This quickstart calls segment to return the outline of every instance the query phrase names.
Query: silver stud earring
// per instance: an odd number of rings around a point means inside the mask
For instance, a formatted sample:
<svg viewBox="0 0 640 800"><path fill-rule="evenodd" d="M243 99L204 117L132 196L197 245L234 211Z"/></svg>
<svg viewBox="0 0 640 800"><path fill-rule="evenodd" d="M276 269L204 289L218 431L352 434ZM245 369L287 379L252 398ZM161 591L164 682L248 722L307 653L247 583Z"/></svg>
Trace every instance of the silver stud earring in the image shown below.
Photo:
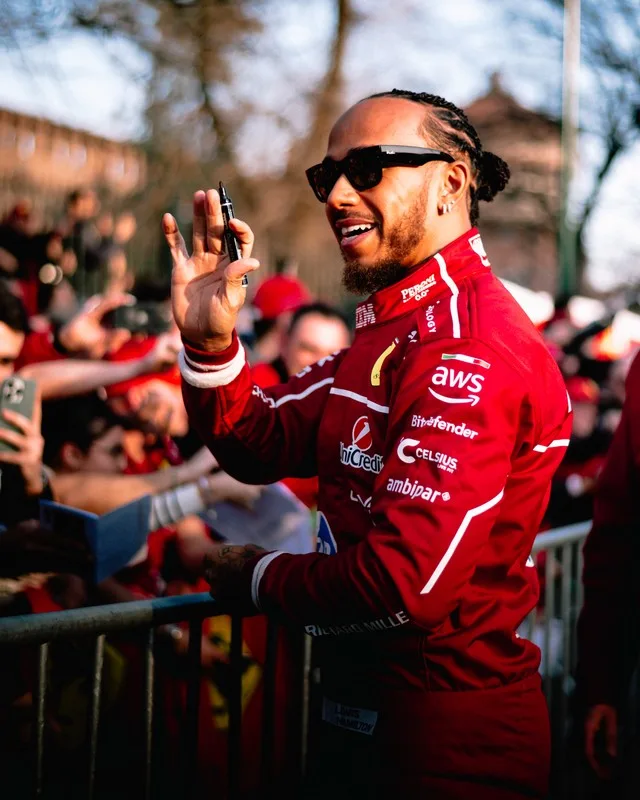
<svg viewBox="0 0 640 800"><path fill-rule="evenodd" d="M442 214L446 214L450 212L453 206L453 203L449 202L442 205Z"/></svg>

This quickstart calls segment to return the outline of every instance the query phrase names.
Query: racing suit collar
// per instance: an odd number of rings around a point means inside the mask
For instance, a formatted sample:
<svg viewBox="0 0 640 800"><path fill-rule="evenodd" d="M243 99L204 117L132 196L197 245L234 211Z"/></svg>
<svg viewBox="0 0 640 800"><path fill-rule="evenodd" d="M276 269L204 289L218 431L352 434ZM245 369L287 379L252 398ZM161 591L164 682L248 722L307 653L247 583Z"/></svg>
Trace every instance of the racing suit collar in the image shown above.
<svg viewBox="0 0 640 800"><path fill-rule="evenodd" d="M411 269L403 279L375 293L356 307L356 330L387 322L392 319L410 312L418 305L431 304L435 301L458 293L458 284L470 275L490 267L479 232L476 228L472 228L424 262Z"/></svg>

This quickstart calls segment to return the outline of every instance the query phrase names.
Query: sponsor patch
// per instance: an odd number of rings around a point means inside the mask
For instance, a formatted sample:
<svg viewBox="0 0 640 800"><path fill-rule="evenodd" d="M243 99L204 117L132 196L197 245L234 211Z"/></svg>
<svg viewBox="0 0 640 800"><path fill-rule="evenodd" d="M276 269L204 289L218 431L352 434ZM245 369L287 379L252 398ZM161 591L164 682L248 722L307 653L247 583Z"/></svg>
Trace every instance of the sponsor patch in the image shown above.
<svg viewBox="0 0 640 800"><path fill-rule="evenodd" d="M469 244L474 251L480 258L483 266L487 267L491 266L485 250L480 234L476 234L476 235L468 239Z"/></svg>
<svg viewBox="0 0 640 800"><path fill-rule="evenodd" d="M362 303L356 307L356 328L359 329L376 323L376 316L372 303Z"/></svg>
<svg viewBox="0 0 640 800"><path fill-rule="evenodd" d="M378 454L368 455L367 451L372 447L373 442L370 424L367 416L363 415L357 419L352 428L352 442L349 446L340 441L340 460L342 464L376 474L382 470L383 463L382 456Z"/></svg>
<svg viewBox="0 0 640 800"><path fill-rule="evenodd" d="M394 350L397 344L397 340L394 340L381 354L375 362L371 372L370 381L372 386L380 386L381 380L381 373L383 364L386 359Z"/></svg>
<svg viewBox="0 0 640 800"><path fill-rule="evenodd" d="M428 502L433 503L439 498L446 502L450 501L451 497L449 492L441 492L430 487L423 485L417 480L412 481L408 478L401 479L389 478L387 485L387 491L409 497L411 499L419 498Z"/></svg>
<svg viewBox="0 0 640 800"><path fill-rule="evenodd" d="M372 498L370 497L363 498L357 493L350 489L350 500L361 505L366 509L370 509L371 505Z"/></svg>
<svg viewBox="0 0 640 800"><path fill-rule="evenodd" d="M445 420L439 415L427 418L421 415L412 415L411 427L418 428L428 427L446 431L455 435L465 438L474 439L478 434L478 432L469 428L464 422L458 424L449 422Z"/></svg>
<svg viewBox="0 0 640 800"><path fill-rule="evenodd" d="M427 327L429 332L436 334L437 330L435 319L435 313L434 315L435 306L431 305L425 311L425 316Z"/></svg>
<svg viewBox="0 0 640 800"><path fill-rule="evenodd" d="M491 365L490 363L481 359L463 354L449 354L445 353L440 356L442 361L454 360L485 368L486 369L490 369Z"/></svg>
<svg viewBox="0 0 640 800"><path fill-rule="evenodd" d="M337 544L326 518L323 512L318 512L317 517L316 548L316 552L327 555L335 555L337 552Z"/></svg>
<svg viewBox="0 0 640 800"><path fill-rule="evenodd" d="M458 462L457 458L452 457L444 453L421 447L419 440L411 438L404 438L400 440L397 449L397 454L401 461L408 464L413 463L418 459L433 463L440 469L449 473L453 473L457 470Z"/></svg>
<svg viewBox="0 0 640 800"><path fill-rule="evenodd" d="M429 291L436 283L436 277L434 273L417 284L408 288L401 290L402 302L406 303L412 300L419 301L423 299L428 295Z"/></svg>
<svg viewBox="0 0 640 800"><path fill-rule="evenodd" d="M479 402L485 376L452 367L438 366L431 378L432 385L440 387L437 392L430 385L429 392L436 398L444 402L456 404L464 404L468 403L474 406ZM451 396L450 391L457 389L467 391L466 396Z"/></svg>
<svg viewBox="0 0 640 800"><path fill-rule="evenodd" d="M323 721L338 727L367 735L372 735L377 721L378 715L376 711L348 706L331 700L327 698L323 698L322 717Z"/></svg>

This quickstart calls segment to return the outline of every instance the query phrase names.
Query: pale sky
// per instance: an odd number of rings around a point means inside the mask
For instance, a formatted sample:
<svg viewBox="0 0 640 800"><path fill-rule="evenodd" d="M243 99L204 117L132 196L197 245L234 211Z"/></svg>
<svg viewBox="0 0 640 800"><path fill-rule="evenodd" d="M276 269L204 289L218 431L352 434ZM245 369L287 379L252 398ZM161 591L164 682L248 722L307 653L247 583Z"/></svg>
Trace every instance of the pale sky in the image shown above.
<svg viewBox="0 0 640 800"><path fill-rule="evenodd" d="M524 59L516 43L505 34L505 24L495 2L488 0L453 0L428 11L434 27L424 25L424 15L417 0L396 0L393 12L415 15L402 25L389 25L389 4L373 3L372 19L353 40L349 52L345 71L356 98L369 92L394 86L438 92L462 106L486 91L490 72L500 70L506 88L524 104L540 108L552 97L559 109L559 52L555 66L545 53L537 64L530 55ZM148 71L148 62L131 46L121 41L107 45L81 33L18 53L0 52L0 105L119 140L140 138L144 134L143 112L144 98L141 83L134 78ZM607 289L617 277L629 278L640 272L640 228L635 221L640 204L635 198L634 176L640 171L640 145L619 160L593 219L588 238L591 259L588 273L596 289ZM322 3L305 5L299 17L289 13L282 17L270 44L289 52L288 69L308 69L310 52L321 52L330 20ZM580 144L581 173L588 171L592 149L586 140ZM283 102L295 102L295 96L285 94L293 88L285 82L282 86Z"/></svg>

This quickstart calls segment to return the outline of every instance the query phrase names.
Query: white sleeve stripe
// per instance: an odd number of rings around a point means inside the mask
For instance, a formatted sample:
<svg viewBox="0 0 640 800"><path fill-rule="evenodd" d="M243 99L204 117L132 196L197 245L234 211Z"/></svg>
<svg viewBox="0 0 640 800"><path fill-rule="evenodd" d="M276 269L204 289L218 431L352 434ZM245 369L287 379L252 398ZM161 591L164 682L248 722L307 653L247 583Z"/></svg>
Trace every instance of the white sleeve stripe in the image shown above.
<svg viewBox="0 0 640 800"><path fill-rule="evenodd" d="M504 494L504 488L500 493L490 500L482 505L472 509L467 512L460 526L456 532L447 550L434 571L431 577L420 593L427 594L431 591L454 554L469 525L473 519L489 510L499 503Z"/></svg>
<svg viewBox="0 0 640 800"><path fill-rule="evenodd" d="M258 610L262 610L259 601L259 589L260 583L268 566L274 559L283 554L283 551L275 551L266 555L256 563L253 571L251 585L251 596L254 604Z"/></svg>
<svg viewBox="0 0 640 800"><path fill-rule="evenodd" d="M456 284L448 273L445 260L439 252L434 256L440 267L440 273L442 278L452 292L452 296L450 300L450 310L451 314L453 331L452 332L453 338L461 338L461 334L460 325L457 302L459 290Z"/></svg>
<svg viewBox="0 0 640 800"><path fill-rule="evenodd" d="M237 356L237 352L233 359L218 365L207 364L195 361L189 357L183 348L185 362L190 367L201 372L218 372L228 367Z"/></svg>
<svg viewBox="0 0 640 800"><path fill-rule="evenodd" d="M571 413L573 409L572 410L572 405L570 397L568 391L566 392L567 396L568 408L568 412Z"/></svg>
<svg viewBox="0 0 640 800"><path fill-rule="evenodd" d="M568 439L558 439L553 441L547 445L537 445L532 449L536 452L545 453L548 449L553 448L567 447L571 441Z"/></svg>
<svg viewBox="0 0 640 800"><path fill-rule="evenodd" d="M280 398L273 404L276 409L285 403L295 400L303 399L318 389L333 383L335 378L329 377L311 385L301 392L293 394L286 395Z"/></svg>
<svg viewBox="0 0 640 800"><path fill-rule="evenodd" d="M197 388L204 389L210 389L227 385L233 381L240 373L244 366L246 359L245 350L241 346L233 359L214 372L208 371L199 371L192 369L187 362L184 349L179 352L178 361L181 374L184 380L189 384Z"/></svg>
<svg viewBox="0 0 640 800"><path fill-rule="evenodd" d="M365 405L372 410L387 414L389 413L389 407L378 404L370 400L364 396L348 390L334 387L330 390L330 394L346 397L354 400Z"/></svg>

